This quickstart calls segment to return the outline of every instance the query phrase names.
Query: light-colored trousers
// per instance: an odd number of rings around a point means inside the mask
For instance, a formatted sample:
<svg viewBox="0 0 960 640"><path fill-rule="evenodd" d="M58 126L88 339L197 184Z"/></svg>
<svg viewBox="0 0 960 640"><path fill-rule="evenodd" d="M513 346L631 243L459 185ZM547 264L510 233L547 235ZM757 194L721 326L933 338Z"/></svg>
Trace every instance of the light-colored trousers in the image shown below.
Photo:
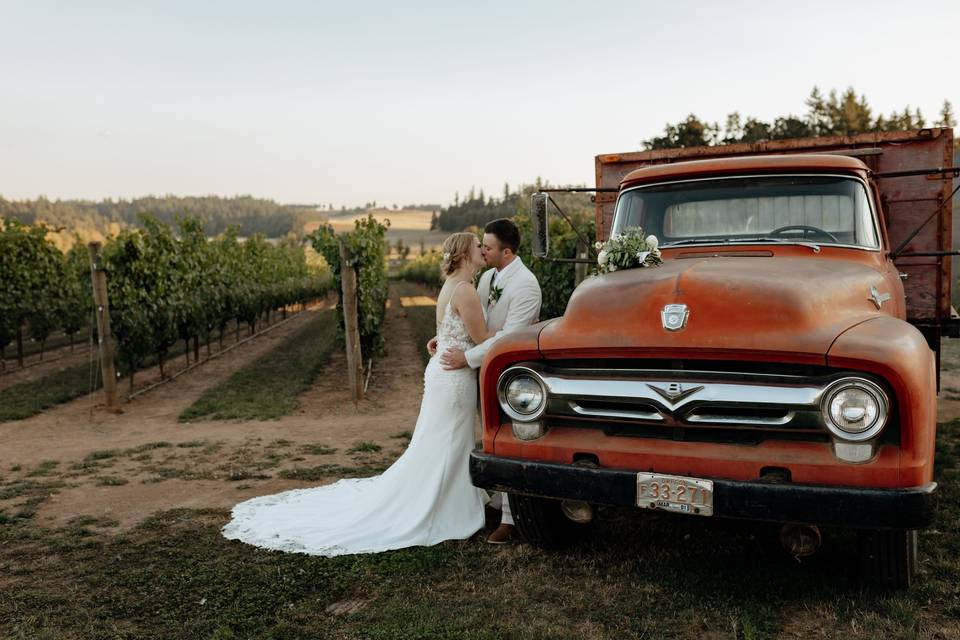
<svg viewBox="0 0 960 640"><path fill-rule="evenodd" d="M492 498L490 504L494 509L501 509L502 515L501 520L501 524L515 525L512 515L508 498L506 493L502 492L496 492Z"/></svg>

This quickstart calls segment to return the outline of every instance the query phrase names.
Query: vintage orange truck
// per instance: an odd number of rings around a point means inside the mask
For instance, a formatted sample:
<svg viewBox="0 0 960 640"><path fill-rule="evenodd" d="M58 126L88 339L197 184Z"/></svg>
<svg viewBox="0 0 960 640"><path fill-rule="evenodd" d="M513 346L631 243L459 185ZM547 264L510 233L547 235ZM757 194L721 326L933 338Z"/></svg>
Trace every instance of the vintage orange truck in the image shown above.
<svg viewBox="0 0 960 640"><path fill-rule="evenodd" d="M916 532L934 519L937 490L933 477L940 339L959 330L950 303L953 132L951 128L603 155L596 157L596 222L600 240L636 226L658 237L663 265L589 277L573 291L564 315L502 338L489 351L481 369L482 447L471 454L470 472L475 486L508 492L518 529L533 544L550 548L570 541L593 516L592 505L618 505L705 517L724 517L783 523L781 539L797 555L812 552L820 542L819 525L857 528L864 565L873 580L908 587L917 569ZM546 254L545 194L534 195L534 250Z"/></svg>

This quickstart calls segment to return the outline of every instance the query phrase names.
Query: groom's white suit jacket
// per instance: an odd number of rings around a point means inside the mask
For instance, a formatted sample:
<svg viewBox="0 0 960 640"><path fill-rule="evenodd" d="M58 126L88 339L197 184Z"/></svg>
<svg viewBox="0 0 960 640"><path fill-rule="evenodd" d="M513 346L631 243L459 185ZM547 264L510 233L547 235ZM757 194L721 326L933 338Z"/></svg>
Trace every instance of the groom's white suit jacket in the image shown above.
<svg viewBox="0 0 960 640"><path fill-rule="evenodd" d="M479 368L487 352L494 341L503 335L538 322L542 298L540 287L536 278L518 256L498 275L496 285L502 289L502 293L497 301L488 303L492 280L496 269L489 269L481 276L477 290L485 313L487 329L496 331L495 335L465 352L465 356L469 366L475 369Z"/></svg>

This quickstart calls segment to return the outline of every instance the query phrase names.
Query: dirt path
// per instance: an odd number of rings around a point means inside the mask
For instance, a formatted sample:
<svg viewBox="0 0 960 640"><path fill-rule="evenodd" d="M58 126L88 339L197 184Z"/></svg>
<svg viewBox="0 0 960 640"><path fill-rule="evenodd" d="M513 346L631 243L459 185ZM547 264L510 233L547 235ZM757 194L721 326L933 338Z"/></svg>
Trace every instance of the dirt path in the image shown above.
<svg viewBox="0 0 960 640"><path fill-rule="evenodd" d="M156 511L178 507L229 507L247 497L335 480L344 475L370 475L385 467L402 452L408 440L400 434L413 430L422 394L422 364L398 296L392 291L384 329L387 340L387 354L374 362L366 399L355 409L342 376L346 356L337 349L314 386L300 398L297 412L276 421L214 421L179 423L176 417L206 390L267 352L309 320L312 310L269 333L124 405L124 414L114 416L97 409L99 394L84 397L23 421L0 424L0 479L9 487L21 482L40 486L0 502L0 508L14 513L27 495L49 490L49 496L39 504L34 519L40 525L62 524L77 516L86 515L114 520L118 531L134 525Z"/></svg>

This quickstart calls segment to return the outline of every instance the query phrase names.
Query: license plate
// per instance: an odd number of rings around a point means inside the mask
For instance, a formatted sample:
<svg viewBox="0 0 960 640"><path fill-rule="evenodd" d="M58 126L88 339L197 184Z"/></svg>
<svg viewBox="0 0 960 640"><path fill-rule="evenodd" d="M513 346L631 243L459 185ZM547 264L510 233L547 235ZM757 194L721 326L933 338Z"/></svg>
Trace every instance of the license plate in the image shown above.
<svg viewBox="0 0 960 640"><path fill-rule="evenodd" d="M637 473L637 506L641 508L655 509L694 515L709 516L713 515L713 482L709 480L686 477L647 473Z"/></svg>

